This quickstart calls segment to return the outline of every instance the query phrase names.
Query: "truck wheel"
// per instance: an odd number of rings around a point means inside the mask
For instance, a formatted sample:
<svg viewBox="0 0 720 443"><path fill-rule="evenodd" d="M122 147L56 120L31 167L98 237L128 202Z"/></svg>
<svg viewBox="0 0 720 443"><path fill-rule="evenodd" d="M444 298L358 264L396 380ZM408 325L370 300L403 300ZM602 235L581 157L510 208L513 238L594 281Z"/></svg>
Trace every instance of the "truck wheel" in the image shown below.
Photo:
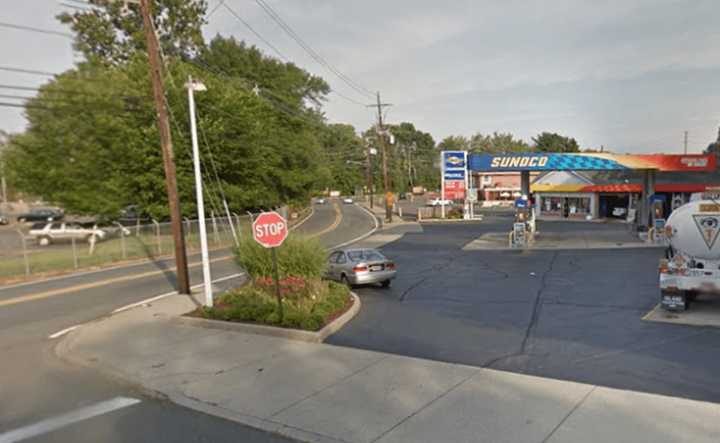
<svg viewBox="0 0 720 443"><path fill-rule="evenodd" d="M39 245L42 246L48 246L51 242L50 238L48 237L40 237L38 240Z"/></svg>

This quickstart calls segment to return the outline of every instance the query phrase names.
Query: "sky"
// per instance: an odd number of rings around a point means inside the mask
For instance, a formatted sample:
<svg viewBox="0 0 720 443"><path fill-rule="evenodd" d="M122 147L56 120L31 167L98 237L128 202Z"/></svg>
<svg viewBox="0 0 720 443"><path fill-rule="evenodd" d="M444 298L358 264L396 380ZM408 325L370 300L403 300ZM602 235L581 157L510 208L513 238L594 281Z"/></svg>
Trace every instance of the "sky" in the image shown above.
<svg viewBox="0 0 720 443"><path fill-rule="evenodd" d="M674 1L670 0L466 0L266 0L308 45L338 71L365 90L381 92L382 101L394 104L385 110L387 123L413 122L418 129L431 133L437 141L449 135L508 132L527 141L544 130L577 138L582 148L600 148L622 153L682 153L684 132L688 130L688 152L699 152L717 138L720 121L720 28L717 24L717 0ZM374 122L373 109L353 102L374 103L374 97L359 93L338 76L314 60L263 11L254 0L224 0L285 57L301 67L326 79L332 88L353 101L331 92L324 108L329 121L351 123L360 132ZM68 38L0 28L1 65L61 73L79 59ZM5 8L1 22L68 32L54 17L75 0L29 0ZM247 41L272 54L270 49L222 6L212 14L204 32L210 37L218 33ZM21 131L25 124L21 108L0 107L0 130ZM0 84L35 86L48 79L44 77L0 71ZM220 0L207 0L211 11ZM0 98L0 102L19 103L12 98ZM3 89L2 94L18 94Z"/></svg>

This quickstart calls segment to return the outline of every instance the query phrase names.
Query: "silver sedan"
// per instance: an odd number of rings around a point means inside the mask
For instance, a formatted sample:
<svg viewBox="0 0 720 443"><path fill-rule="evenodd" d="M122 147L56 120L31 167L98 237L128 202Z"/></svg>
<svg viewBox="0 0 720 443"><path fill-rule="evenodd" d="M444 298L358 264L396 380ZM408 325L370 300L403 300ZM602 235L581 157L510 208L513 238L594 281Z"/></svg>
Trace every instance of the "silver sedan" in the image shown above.
<svg viewBox="0 0 720 443"><path fill-rule="evenodd" d="M396 277L396 267L395 263L388 259L375 249L345 249L332 252L328 259L327 274L327 278L341 282L350 285L356 285L378 283L385 287L389 287L392 279Z"/></svg>

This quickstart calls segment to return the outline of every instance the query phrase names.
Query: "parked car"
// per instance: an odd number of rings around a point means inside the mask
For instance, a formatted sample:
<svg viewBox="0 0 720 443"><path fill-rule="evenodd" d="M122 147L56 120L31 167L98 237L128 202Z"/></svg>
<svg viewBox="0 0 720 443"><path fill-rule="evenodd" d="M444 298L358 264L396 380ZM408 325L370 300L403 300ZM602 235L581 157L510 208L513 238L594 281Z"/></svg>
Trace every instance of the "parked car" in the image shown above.
<svg viewBox="0 0 720 443"><path fill-rule="evenodd" d="M443 205L448 206L452 206L453 204L454 203L450 200L446 199L444 200L440 198L435 198L427 202L427 206L441 206Z"/></svg>
<svg viewBox="0 0 720 443"><path fill-rule="evenodd" d="M18 215L17 218L18 223L33 222L39 222L43 221L48 222L60 220L64 219L64 215L62 211L56 209L46 208L34 208L27 213Z"/></svg>
<svg viewBox="0 0 720 443"><path fill-rule="evenodd" d="M107 236L107 232L101 229L94 227L88 228L74 222L54 222L50 223L37 223L30 228L29 235L35 239L42 247L58 241L71 241L72 239L90 242L93 237L97 240L104 240Z"/></svg>
<svg viewBox="0 0 720 443"><path fill-rule="evenodd" d="M148 224L152 223L152 218L144 211L137 205L128 205L120 211L120 215L117 222L124 226L133 226L139 224Z"/></svg>
<svg viewBox="0 0 720 443"><path fill-rule="evenodd" d="M343 198L343 203L346 204L353 204L354 202L352 198L350 197L347 197Z"/></svg>
<svg viewBox="0 0 720 443"><path fill-rule="evenodd" d="M385 288L389 287L396 274L396 267L395 263L388 259L376 249L348 249L332 252L329 257L326 278L350 285L355 285L377 283L381 284Z"/></svg>
<svg viewBox="0 0 720 443"><path fill-rule="evenodd" d="M1 213L0 214L0 225L8 225L9 223L9 218L5 215Z"/></svg>
<svg viewBox="0 0 720 443"><path fill-rule="evenodd" d="M317 204L322 205L326 204L326 199L324 198L318 198L316 201Z"/></svg>

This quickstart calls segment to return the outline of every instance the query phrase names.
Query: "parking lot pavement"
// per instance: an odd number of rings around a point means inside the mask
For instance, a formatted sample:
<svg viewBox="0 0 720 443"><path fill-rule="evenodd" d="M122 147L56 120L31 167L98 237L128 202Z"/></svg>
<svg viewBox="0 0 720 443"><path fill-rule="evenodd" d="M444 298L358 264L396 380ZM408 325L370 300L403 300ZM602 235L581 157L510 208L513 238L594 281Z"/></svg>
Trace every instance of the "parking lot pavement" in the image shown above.
<svg viewBox="0 0 720 443"><path fill-rule="evenodd" d="M506 228L512 219L505 217L488 217L482 224L424 225L422 232L411 232L382 247L383 252L398 263L398 276L390 289L364 287L356 289L363 302L363 310L347 327L329 339L328 343L486 367L605 386L720 402L720 386L715 382L720 369L720 330L645 322L640 319L657 303L657 262L662 253L659 249L608 249L519 251L462 250L464 245L486 232ZM567 223L568 231L593 228L589 224ZM597 224L599 230L626 229Z"/></svg>

